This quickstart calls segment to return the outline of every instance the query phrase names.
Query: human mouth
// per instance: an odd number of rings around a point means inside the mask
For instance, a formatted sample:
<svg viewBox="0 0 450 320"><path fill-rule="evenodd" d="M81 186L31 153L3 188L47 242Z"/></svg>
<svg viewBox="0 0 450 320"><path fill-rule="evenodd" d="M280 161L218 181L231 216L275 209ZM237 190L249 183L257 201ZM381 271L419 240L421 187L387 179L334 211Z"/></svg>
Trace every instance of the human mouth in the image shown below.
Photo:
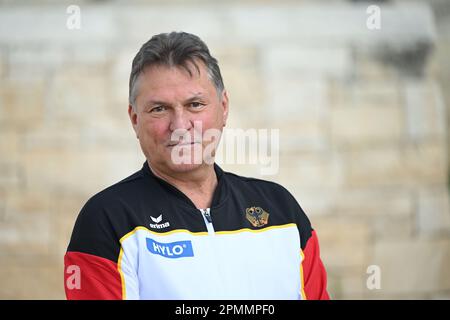
<svg viewBox="0 0 450 320"><path fill-rule="evenodd" d="M170 143L166 146L168 147L181 146L185 146L197 144L200 142L195 142L195 141L193 142L186 142Z"/></svg>

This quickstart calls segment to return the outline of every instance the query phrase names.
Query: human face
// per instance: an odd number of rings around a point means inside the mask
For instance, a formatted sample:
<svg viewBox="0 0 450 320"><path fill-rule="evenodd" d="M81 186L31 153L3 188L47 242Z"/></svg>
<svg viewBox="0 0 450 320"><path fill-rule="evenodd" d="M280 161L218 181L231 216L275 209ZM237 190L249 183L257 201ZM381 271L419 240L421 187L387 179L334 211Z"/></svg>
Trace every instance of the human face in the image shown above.
<svg viewBox="0 0 450 320"><path fill-rule="evenodd" d="M138 90L134 108L130 105L128 112L134 129L143 151L151 167L163 173L172 175L178 173L183 173L201 168L207 165L204 161L194 161L192 157L188 163L181 163L174 161L175 147L177 152L194 154L194 150L203 152L210 149L210 141L203 139L205 131L213 129L220 133L225 125L228 114L228 98L225 89L219 96L214 85L208 76L206 66L200 61L196 61L200 72L192 65L190 65L191 74L185 69L181 67L171 67L159 65L147 67L137 80ZM180 139L175 133L185 132L184 139ZM190 139L191 143L183 144Z"/></svg>

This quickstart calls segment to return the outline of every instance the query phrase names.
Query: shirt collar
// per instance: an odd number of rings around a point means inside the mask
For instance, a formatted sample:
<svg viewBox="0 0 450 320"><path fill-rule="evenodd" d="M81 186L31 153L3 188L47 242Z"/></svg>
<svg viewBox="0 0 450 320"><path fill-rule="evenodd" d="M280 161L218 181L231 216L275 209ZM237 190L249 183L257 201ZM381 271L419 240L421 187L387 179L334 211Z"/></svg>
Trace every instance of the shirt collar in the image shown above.
<svg viewBox="0 0 450 320"><path fill-rule="evenodd" d="M149 178L155 181L172 196L184 206L197 209L196 208L193 202L181 191L176 187L168 182L156 176L152 171L149 166L147 161L145 161L141 170L144 176ZM227 185L226 176L221 168L214 162L214 170L217 177L218 183L214 191L212 201L210 206L212 210L222 205L226 199L228 195L228 189Z"/></svg>

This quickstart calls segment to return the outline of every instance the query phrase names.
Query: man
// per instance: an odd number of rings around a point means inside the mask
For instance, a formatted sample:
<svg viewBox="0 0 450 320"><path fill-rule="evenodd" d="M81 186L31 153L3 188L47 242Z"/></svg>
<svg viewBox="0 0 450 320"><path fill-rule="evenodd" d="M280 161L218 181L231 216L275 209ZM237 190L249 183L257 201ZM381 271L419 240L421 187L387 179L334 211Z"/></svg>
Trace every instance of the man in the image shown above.
<svg viewBox="0 0 450 320"><path fill-rule="evenodd" d="M146 159L141 170L90 198L78 216L65 258L65 285L67 299L328 299L325 269L320 259L318 239L303 211L291 194L281 186L272 182L238 176L224 171L214 162L215 149L228 116L229 102L216 59L211 56L206 45L196 35L174 32L155 36L142 46L133 61L129 87L129 117Z"/></svg>

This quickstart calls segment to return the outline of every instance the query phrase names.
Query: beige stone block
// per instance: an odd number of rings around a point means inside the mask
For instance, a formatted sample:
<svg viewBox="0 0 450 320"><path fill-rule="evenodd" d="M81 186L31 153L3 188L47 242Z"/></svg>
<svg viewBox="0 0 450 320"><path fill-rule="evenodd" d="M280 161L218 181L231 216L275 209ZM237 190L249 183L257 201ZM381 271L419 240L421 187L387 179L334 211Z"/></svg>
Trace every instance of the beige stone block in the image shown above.
<svg viewBox="0 0 450 320"><path fill-rule="evenodd" d="M60 218L59 216L55 224L55 238L56 240L52 249L52 252L57 253L55 252L65 253L69 245L75 223L79 213L82 208L89 197L86 197L82 203L81 201L79 206L64 208L64 213L61 209L60 213L63 214Z"/></svg>
<svg viewBox="0 0 450 320"><path fill-rule="evenodd" d="M0 188L0 221L4 221L6 216L6 202L7 192L2 188Z"/></svg>
<svg viewBox="0 0 450 320"><path fill-rule="evenodd" d="M43 153L47 152L50 154L64 150L81 150L81 135L84 134L86 129L80 124L78 128L66 126L62 123L57 123L53 122L40 125L33 130L27 131L21 134L20 149L26 152L39 152Z"/></svg>
<svg viewBox="0 0 450 320"><path fill-rule="evenodd" d="M291 181L298 187L306 187L310 188L319 187L338 187L342 185L344 180L343 171L344 165L339 155L335 154L306 153L302 154L298 153L297 156L285 155L280 158L280 170L279 179L286 182Z"/></svg>
<svg viewBox="0 0 450 320"><path fill-rule="evenodd" d="M6 268L10 266L32 266L41 268L45 268L49 267L63 264L63 260L65 252L59 252L55 254L45 254L33 252L19 252L8 253L2 252L0 255L0 268Z"/></svg>
<svg viewBox="0 0 450 320"><path fill-rule="evenodd" d="M362 300L366 299L367 292L368 290L366 284L368 274L366 272L366 268L360 268L356 271L349 275L343 275L339 277L341 292L340 299L349 300L347 299L354 300Z"/></svg>
<svg viewBox="0 0 450 320"><path fill-rule="evenodd" d="M340 278L341 277L334 273L333 274L333 270L329 268L327 268L327 291L330 297L330 299L335 300L339 300L341 297Z"/></svg>
<svg viewBox="0 0 450 320"><path fill-rule="evenodd" d="M106 31L111 35L121 34L123 38L136 43L136 51L143 42L148 40L153 35L157 33L183 30L194 34L198 34L211 47L214 40L219 44L230 41L231 30L234 30L229 19L224 16L222 11L213 6L204 6L198 7L191 5L187 6L179 3L181 5L172 5L138 6L133 4L125 5L121 5L120 14L111 15L110 23L112 24ZM99 5L97 14L103 15L104 8ZM110 32L116 28L117 32ZM146 20L153 22L148 24ZM135 30L141 30L137 34ZM99 21L98 16L95 16Z"/></svg>
<svg viewBox="0 0 450 320"><path fill-rule="evenodd" d="M97 115L108 109L109 95L109 89L107 79L104 68L87 68L80 65L76 66L63 66L54 76L48 86L47 107L46 118L47 122L56 122L63 123L67 126L72 125L78 126L85 123L95 123L100 120ZM117 110L107 110L114 113Z"/></svg>
<svg viewBox="0 0 450 320"><path fill-rule="evenodd" d="M105 173L106 181L109 185L117 182L129 176L137 171L141 170L143 164L146 160L139 146L135 146L126 149L120 150L109 151L107 155L107 161L103 162Z"/></svg>
<svg viewBox="0 0 450 320"><path fill-rule="evenodd" d="M99 154L91 154L90 156L73 154L69 152L60 152L56 150L52 152L28 152L24 161L25 176L27 188L32 190L36 188L42 187L49 192L54 192L62 188L67 190L74 187L78 190L83 188L88 189L94 183L102 180L101 171L92 169L100 167L103 157ZM76 175L72 173L74 161L78 163L79 170ZM86 172L89 163L93 168Z"/></svg>
<svg viewBox="0 0 450 320"><path fill-rule="evenodd" d="M26 254L32 253L39 254L47 254L51 245L50 242L52 237L51 232L51 215L49 211L50 205L50 196L44 193L43 192L26 192L7 194L6 201L4 208L4 213L0 222L0 251L3 254L11 254L19 252Z"/></svg>
<svg viewBox="0 0 450 320"><path fill-rule="evenodd" d="M407 131L411 140L420 142L433 139L441 139L445 137L446 133L446 109L443 94L438 83L431 79L421 81L406 81L404 84L404 97L406 112L406 125Z"/></svg>
<svg viewBox="0 0 450 320"><path fill-rule="evenodd" d="M416 231L415 222L412 215L392 216L393 215L385 216L381 215L379 216L373 216L371 220L370 220L376 241L394 241L404 239L409 239L413 237ZM389 210L388 204L385 210Z"/></svg>
<svg viewBox="0 0 450 320"><path fill-rule="evenodd" d="M363 81L363 79L357 79L356 81L348 82L334 80L330 80L328 86L328 92L330 104L334 109L345 108L363 109L365 107L379 108L383 107L400 108L403 102L402 97L402 92L403 88L398 80L392 79L385 75L380 79L368 81Z"/></svg>
<svg viewBox="0 0 450 320"><path fill-rule="evenodd" d="M417 228L420 234L427 235L434 235L439 234L446 235L450 235L450 213L449 192L447 186L443 185L442 187L435 187L427 189L422 189L418 191L417 207Z"/></svg>
<svg viewBox="0 0 450 320"><path fill-rule="evenodd" d="M72 152L78 152L105 151L124 150L125 152L136 147L138 143L131 125L129 122L120 123L101 113L97 118L98 123L81 123L76 126L65 126L64 122L61 123L53 122L37 127L33 130L27 131L21 134L21 142L20 149L33 152L53 152L57 151Z"/></svg>
<svg viewBox="0 0 450 320"><path fill-rule="evenodd" d="M412 145L405 148L405 165L409 170L415 184L422 185L440 184L444 186L447 182L448 176L448 147L444 139L439 140L434 140L430 142Z"/></svg>
<svg viewBox="0 0 450 320"><path fill-rule="evenodd" d="M327 122L322 118L313 115L311 116L298 117L295 121L270 121L270 128L278 128L280 131L280 141L279 146L281 154L295 154L299 152L325 152L329 150L329 139Z"/></svg>
<svg viewBox="0 0 450 320"><path fill-rule="evenodd" d="M4 160L15 161L18 153L20 149L20 139L21 135L18 131L14 130L0 130L0 159Z"/></svg>
<svg viewBox="0 0 450 320"><path fill-rule="evenodd" d="M0 187L9 188L13 188L17 189L23 186L24 181L23 180L23 172L22 168L20 164L16 162L5 160L0 160Z"/></svg>
<svg viewBox="0 0 450 320"><path fill-rule="evenodd" d="M230 103L229 108L230 111L227 123L227 127L248 128L256 128L263 125L266 126L267 118L264 113L263 106L263 94L255 94L255 92L261 92L263 89L257 75L244 73L239 76L235 75L228 78L229 80L226 88Z"/></svg>
<svg viewBox="0 0 450 320"><path fill-rule="evenodd" d="M445 184L447 179L447 161L446 148L442 143L426 143L428 144L411 145L400 148L386 147L380 147L343 153L347 165L346 174L346 184L353 187L374 186L416 186L438 184Z"/></svg>
<svg viewBox="0 0 450 320"><path fill-rule="evenodd" d="M130 125L127 112L129 101L129 80L132 61L138 50L138 46L135 48L123 48L115 54L111 63L110 71L108 71L108 85L109 89L108 92L110 99L107 110L106 115L121 124L125 124Z"/></svg>
<svg viewBox="0 0 450 320"><path fill-rule="evenodd" d="M64 48L53 43L46 43L46 45L39 44L39 45L29 43L25 44L21 44L16 46L12 46L9 52L9 60L8 60L10 71L8 76L12 79L22 81L29 79L43 80L56 69L62 66L63 62L67 59L68 52L65 52Z"/></svg>
<svg viewBox="0 0 450 320"><path fill-rule="evenodd" d="M325 120L329 111L329 105L327 93L328 85L324 78L316 77L308 77L297 75L283 76L278 76L265 78L266 93L268 98L264 105L262 110L267 118L271 121L286 123L295 123L304 118L310 119Z"/></svg>
<svg viewBox="0 0 450 320"><path fill-rule="evenodd" d="M354 65L355 78L356 78L358 83L386 83L386 81L394 83L397 76L396 74L396 70L384 63L375 58L373 52L368 48L359 48L356 52L355 56Z"/></svg>
<svg viewBox="0 0 450 320"><path fill-rule="evenodd" d="M393 217L407 217L411 216L415 207L415 201L413 193L407 189L389 188L355 188L345 189L339 189L334 196L333 200L333 209L336 214L344 216L353 216L357 218L368 217L374 217L378 218L382 216Z"/></svg>
<svg viewBox="0 0 450 320"><path fill-rule="evenodd" d="M0 50L0 78L3 78L7 72L6 57L5 50Z"/></svg>
<svg viewBox="0 0 450 320"><path fill-rule="evenodd" d="M321 252L321 256L326 267L335 270L353 268L359 268L368 265L369 253L371 237L369 225L362 221L343 219L328 217L315 217L312 223L313 227L316 231L319 238Z"/></svg>
<svg viewBox="0 0 450 320"><path fill-rule="evenodd" d="M410 3L380 4L383 18L381 33L366 28L366 16L367 3L362 3L346 6L334 1L333 3L303 3L285 8L271 4L262 6L247 6L234 11L231 20L240 38L246 42L255 42L265 44L283 40L307 41L317 43L337 44L350 43L373 47L380 44L390 44L399 46L420 41L430 41L435 33L433 14L430 6L423 3Z"/></svg>
<svg viewBox="0 0 450 320"><path fill-rule="evenodd" d="M389 106L394 107L400 105L401 101L401 97L399 88L399 84L396 80L388 79L384 79L383 81L375 82L359 82L353 87L351 91L354 104L352 105L356 107L360 106L367 105L374 107Z"/></svg>
<svg viewBox="0 0 450 320"><path fill-rule="evenodd" d="M365 271L367 267L354 267L342 269L331 266L326 265L327 277L327 289L331 299L334 300L345 300L347 299L360 300L365 298L366 285L366 281L365 279L366 275Z"/></svg>
<svg viewBox="0 0 450 320"><path fill-rule="evenodd" d="M234 48L226 47L218 47L215 55L219 62L224 83L230 103L230 118L236 125L253 128L258 126L265 119L261 109L264 101L266 101L267 96L263 86L263 77L260 70L258 62L258 52L256 48L243 46Z"/></svg>
<svg viewBox="0 0 450 320"><path fill-rule="evenodd" d="M325 216L334 214L333 205L334 198L338 188L334 187L320 186L312 187L304 185L300 186L292 179L284 181L286 180L277 179L276 181L282 185L290 191L310 219L314 220L316 216Z"/></svg>
<svg viewBox="0 0 450 320"><path fill-rule="evenodd" d="M84 45L76 46L68 53L65 59L68 63L77 65L90 66L95 68L102 67L112 62L116 58L117 54L110 54L115 51L114 45L109 45L105 43L100 43L94 46L90 46ZM129 68L128 72L130 72L132 59L129 62Z"/></svg>
<svg viewBox="0 0 450 320"><path fill-rule="evenodd" d="M420 238L413 240L414 239L395 241L381 241L376 243L375 247L373 263L377 265L381 268L381 292L385 295L394 295L425 294L435 292L441 290L448 290L450 287L450 270L448 266L450 262L450 242L448 239L436 240L428 240Z"/></svg>
<svg viewBox="0 0 450 320"><path fill-rule="evenodd" d="M125 88L122 94L125 94L128 101L128 83L131 70L131 65L133 60L139 49L139 47L134 48L130 47L122 47L117 49L116 54L110 58L114 58L113 59L111 67L111 71L110 75L112 81L117 82L123 83ZM99 50L101 54L104 50Z"/></svg>
<svg viewBox="0 0 450 320"><path fill-rule="evenodd" d="M450 69L450 63L447 58L450 53L450 39L448 38L440 37L439 40L434 43L433 55L431 55L428 65L429 75L431 78L440 79L444 81L448 80L450 76L447 71ZM445 84L445 82L440 84L443 85L443 88L447 88L449 83Z"/></svg>
<svg viewBox="0 0 450 320"><path fill-rule="evenodd" d="M401 108L381 105L379 106L371 106L347 107L335 108L331 110L330 115L331 135L332 143L339 145L365 145L373 143L387 143L398 142L404 137L404 114Z"/></svg>
<svg viewBox="0 0 450 320"><path fill-rule="evenodd" d="M352 66L351 52L344 46L323 45L325 46L306 44L300 44L287 41L276 46L271 46L264 50L261 55L262 64L266 70L266 76L269 77L276 75L280 76L293 75L302 75L339 78L342 79L348 77Z"/></svg>
<svg viewBox="0 0 450 320"><path fill-rule="evenodd" d="M356 187L362 187L382 185L386 186L393 185L405 185L409 178L408 170L405 168L403 159L399 150L391 148L381 148L377 149L372 149L361 151L357 151L346 153L347 161L346 179L349 186Z"/></svg>
<svg viewBox="0 0 450 320"><path fill-rule="evenodd" d="M343 188L335 190L330 201L329 199L329 210L331 213L344 218L367 223L371 226L371 231L375 239L391 239L408 238L412 236L415 230L415 225L413 217L416 209L416 202L415 195L407 189L389 188L378 188L348 189Z"/></svg>
<svg viewBox="0 0 450 320"><path fill-rule="evenodd" d="M42 122L44 115L44 91L45 89L43 81L12 81L0 80L0 127L4 129L9 128L21 130L25 129L29 130Z"/></svg>
<svg viewBox="0 0 450 320"><path fill-rule="evenodd" d="M65 254L68 246L77 217L82 208L92 195L81 192L65 192L61 191L55 193L53 198L51 210L53 218L52 228L53 242L51 250L52 254L59 255Z"/></svg>
<svg viewBox="0 0 450 320"><path fill-rule="evenodd" d="M243 170L243 175L255 174L259 176L267 175L272 176L279 174L279 161L280 156L279 151L279 131L265 128L227 128L222 134L221 141L217 149L215 160L220 165L239 170Z"/></svg>
<svg viewBox="0 0 450 320"><path fill-rule="evenodd" d="M6 259L9 264L0 263L0 278L3 284L0 289L0 299L65 299L63 274L64 270L62 255L56 259L52 256L38 256L21 257L13 258L2 256L1 260Z"/></svg>
<svg viewBox="0 0 450 320"><path fill-rule="evenodd" d="M326 135L323 130L325 125L316 121L300 122L296 131L296 125L292 123L283 125L279 123L275 122L265 125L261 124L258 120L242 127L243 121L240 120L233 122L234 116L228 121L226 130L223 132L219 146L218 154L227 162L239 162L237 151L242 146L249 155L245 154L246 158L245 162L251 164L250 155L259 161L264 162L264 156L277 157L281 167L284 158L294 159L294 165L301 165L304 154L313 154L327 149Z"/></svg>
<svg viewBox="0 0 450 320"><path fill-rule="evenodd" d="M26 187L32 190L43 189L49 192L54 192L60 190L79 192L85 192L89 194L94 194L112 184L119 181L137 171L141 168L145 158L135 149L118 150L110 151L95 151L91 150L82 152L71 151L60 151L56 150L52 152L44 151L31 151L24 154L23 163L24 164Z"/></svg>

